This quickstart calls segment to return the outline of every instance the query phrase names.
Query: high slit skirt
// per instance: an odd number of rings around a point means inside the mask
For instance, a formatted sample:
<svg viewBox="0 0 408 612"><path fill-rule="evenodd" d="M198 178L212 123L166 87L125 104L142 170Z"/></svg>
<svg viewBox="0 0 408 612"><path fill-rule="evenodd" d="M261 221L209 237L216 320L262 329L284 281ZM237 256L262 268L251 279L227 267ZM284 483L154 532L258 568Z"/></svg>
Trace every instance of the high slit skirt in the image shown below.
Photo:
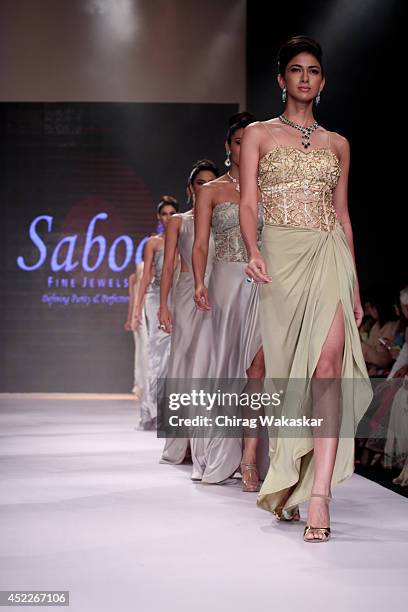
<svg viewBox="0 0 408 612"><path fill-rule="evenodd" d="M354 472L354 436L359 422L371 402L372 391L365 364L354 314L354 293L356 282L354 262L341 223L337 220L332 231L280 225L264 225L261 250L272 282L260 286L260 321L266 368L266 384L276 379L295 381L304 389L304 398L287 406L292 416L302 417L307 406L313 406L312 386L311 381L338 306L342 307L345 334L341 373L341 387L342 397L339 428L339 439L332 481L332 487L348 478ZM298 504L309 499L312 489L314 471L313 442L312 429L301 429L307 435L286 434L274 426L270 431L270 466L257 500L258 507L273 512L293 509Z"/></svg>

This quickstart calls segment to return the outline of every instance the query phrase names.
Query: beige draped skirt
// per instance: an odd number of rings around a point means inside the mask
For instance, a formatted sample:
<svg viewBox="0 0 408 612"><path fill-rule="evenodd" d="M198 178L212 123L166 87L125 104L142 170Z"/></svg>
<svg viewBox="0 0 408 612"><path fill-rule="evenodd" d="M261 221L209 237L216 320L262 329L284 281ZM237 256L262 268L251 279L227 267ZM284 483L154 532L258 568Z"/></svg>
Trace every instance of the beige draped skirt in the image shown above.
<svg viewBox="0 0 408 612"><path fill-rule="evenodd" d="M261 250L273 282L260 287L260 320L266 367L266 379L286 379L309 382L305 385L306 401L290 406L291 416L302 416L303 407L313 403L310 382L338 306L342 304L345 326L345 341L342 362L341 382L343 394L339 442L332 482L332 487L348 478L354 472L354 436L359 422L371 402L372 392L361 348L360 339L353 312L356 277L353 259L341 224L338 220L331 232L279 225L264 225ZM310 497L314 474L313 440L312 432L307 436L285 435L274 427L270 439L270 466L257 500L258 506L272 512L282 508L290 513L293 508ZM283 500L292 486L292 492L284 505Z"/></svg>

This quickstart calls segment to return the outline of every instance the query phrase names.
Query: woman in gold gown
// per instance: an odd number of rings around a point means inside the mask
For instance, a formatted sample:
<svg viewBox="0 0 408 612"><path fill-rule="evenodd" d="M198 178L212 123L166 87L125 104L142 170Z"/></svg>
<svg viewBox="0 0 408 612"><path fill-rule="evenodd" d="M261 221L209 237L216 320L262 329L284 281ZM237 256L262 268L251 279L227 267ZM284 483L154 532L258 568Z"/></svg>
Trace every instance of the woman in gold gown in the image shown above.
<svg viewBox="0 0 408 612"><path fill-rule="evenodd" d="M313 103L318 104L325 83L320 45L308 37L298 36L291 39L280 48L278 80L286 110L280 117L246 127L241 149L241 188L240 223L249 256L247 275L260 285L260 319L267 378L274 389L274 379L284 379L292 393L284 394L283 415L323 417L324 430L312 423L294 433L270 427L270 467L258 498L258 505L285 520L299 519L298 504L309 499L307 524L303 537L306 542L324 542L330 538L329 507L332 487L350 476L354 469L354 435L358 423L371 401L372 392L361 348L358 330L363 315L355 266L352 229L348 212L347 191L349 164L349 144L345 138L318 125L313 116ZM261 251L256 242L257 185L263 194L264 222ZM296 389L302 389L300 402Z"/></svg>

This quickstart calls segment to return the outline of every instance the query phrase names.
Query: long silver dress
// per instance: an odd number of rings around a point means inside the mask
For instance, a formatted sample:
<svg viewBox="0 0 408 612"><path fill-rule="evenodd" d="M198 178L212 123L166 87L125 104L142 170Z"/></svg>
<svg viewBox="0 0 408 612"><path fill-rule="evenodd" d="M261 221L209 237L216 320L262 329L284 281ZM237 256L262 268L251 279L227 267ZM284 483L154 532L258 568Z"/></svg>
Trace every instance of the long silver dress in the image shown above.
<svg viewBox="0 0 408 612"><path fill-rule="evenodd" d="M171 351L168 365L167 378L178 379L196 379L207 377L211 359L211 312L204 312L197 309L193 300L194 290L194 277L192 271L192 251L194 239L194 217L192 212L180 214L181 222L178 243L178 248L183 261L189 266L189 271L180 272L173 294L173 327L171 337ZM170 438L166 440L160 463L180 464L184 460L189 442L188 438ZM208 257L205 278L207 284L210 275L214 259L214 240L210 234ZM200 451L192 443L192 458L194 467L197 461L195 453ZM191 477L195 478L195 466Z"/></svg>
<svg viewBox="0 0 408 612"><path fill-rule="evenodd" d="M145 297L144 309L147 340L146 343L146 353L147 387L143 395L140 406L140 427L144 429L154 428L157 417L157 379L165 377L167 371L168 361L170 353L170 336L162 330L158 328L159 324L157 313L160 303L160 282L163 265L164 248L155 252L154 257L154 277L146 292Z"/></svg>
<svg viewBox="0 0 408 612"><path fill-rule="evenodd" d="M133 331L135 349L134 358L134 382L132 392L136 394L140 398L142 398L148 386L147 382L148 378L146 357L147 332L145 310L143 305L141 320L141 322L137 329ZM134 299L136 302L140 288L141 280L143 273L144 263L142 262L138 264L136 273L137 277L134 288ZM148 292L150 288L149 285L146 291Z"/></svg>
<svg viewBox="0 0 408 612"><path fill-rule="evenodd" d="M212 379L246 379L246 373L256 354L262 346L259 318L259 292L257 284L248 282L245 270L247 263L247 252L240 232L239 217L239 204L230 202L216 204L212 214L212 228L215 244L215 261L212 271L208 288L209 301L212 315L212 365L209 371ZM213 437L204 440L204 448L203 461L201 465L202 481L209 483L219 483L231 476L240 465L242 453L242 440L237 438L227 438ZM258 205L258 235L259 241L262 227L262 205Z"/></svg>

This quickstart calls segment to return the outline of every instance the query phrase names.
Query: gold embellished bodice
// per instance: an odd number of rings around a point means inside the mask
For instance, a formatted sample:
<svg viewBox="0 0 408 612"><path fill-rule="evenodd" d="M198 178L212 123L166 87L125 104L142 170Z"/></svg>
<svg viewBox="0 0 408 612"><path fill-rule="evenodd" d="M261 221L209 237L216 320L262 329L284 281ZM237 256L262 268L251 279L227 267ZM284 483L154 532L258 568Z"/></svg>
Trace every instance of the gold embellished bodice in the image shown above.
<svg viewBox="0 0 408 612"><path fill-rule="evenodd" d="M239 205L231 202L217 203L212 211L212 229L214 237L215 247L215 260L221 262L238 262L247 263L248 259L245 245L240 231L239 216ZM263 213L262 204L258 203L258 210L257 235L258 244L260 244L263 221Z"/></svg>
<svg viewBox="0 0 408 612"><path fill-rule="evenodd" d="M340 164L334 152L329 149L315 149L306 153L295 147L287 146L277 146L259 160L259 186L263 196L264 214L264 223L270 225L285 225L331 231L334 227L337 217L333 204L333 193L340 176Z"/></svg>

